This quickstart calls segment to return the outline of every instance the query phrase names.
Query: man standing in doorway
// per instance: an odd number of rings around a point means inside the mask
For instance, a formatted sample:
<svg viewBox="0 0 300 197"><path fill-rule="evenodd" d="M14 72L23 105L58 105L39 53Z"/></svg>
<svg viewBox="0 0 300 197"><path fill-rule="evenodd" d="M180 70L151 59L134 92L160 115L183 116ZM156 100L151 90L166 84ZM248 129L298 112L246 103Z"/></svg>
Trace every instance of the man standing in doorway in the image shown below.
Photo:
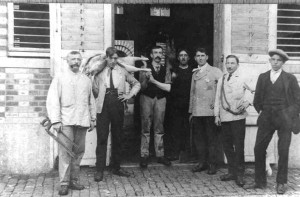
<svg viewBox="0 0 300 197"><path fill-rule="evenodd" d="M189 111L192 123L192 136L193 140L199 159L199 163L192 170L192 172L199 172L208 169L207 174L216 174L217 150L217 139L218 135L217 131L217 127L214 122L214 106L217 82L222 75L221 70L215 67L210 66L207 62L208 58L207 52L205 48L197 48L195 54L195 60L198 64L198 68L194 70L191 83L190 96Z"/></svg>
<svg viewBox="0 0 300 197"><path fill-rule="evenodd" d="M75 153L75 157L73 159L64 148L59 145L59 173L61 189L59 191L59 195L67 195L69 188L73 190L80 190L84 189L84 186L78 183L80 163L85 151L85 138L87 129L93 130L96 122L96 114L95 101L92 92L92 85L90 79L85 75L79 72L79 68L82 60L81 54L77 51L72 51L67 56L67 61L69 68L61 75L57 75L53 80L50 87L47 98L47 109L50 120L51 120L53 129L57 131L58 137L65 144L67 148ZM64 135L65 135L75 143L78 147L75 148L67 139Z"/></svg>
<svg viewBox="0 0 300 197"><path fill-rule="evenodd" d="M183 162L187 154L190 149L190 137L189 114L188 112L189 108L190 91L192 75L192 68L188 65L189 57L188 51L185 49L180 49L178 54L179 66L173 70L173 75L175 75L173 82L171 86L170 94L171 108L170 133L174 142L173 147L173 159L179 159Z"/></svg>
<svg viewBox="0 0 300 197"><path fill-rule="evenodd" d="M228 73L224 74L222 78L219 79L217 89L214 111L216 125L221 126L222 130L222 138L221 136L224 151L227 159L228 167L228 173L220 177L221 181L226 181L235 180L237 185L242 187L244 184L243 175L244 177L244 155L245 125L247 113L245 109L249 106L253 99L252 92L249 85L250 80L247 78L246 74L243 74L239 68L239 59L234 55L230 55L226 57L226 68Z"/></svg>
<svg viewBox="0 0 300 197"><path fill-rule="evenodd" d="M97 171L94 176L94 179L97 183L103 179L103 174L106 164L107 141L109 132L109 125L111 125L112 147L111 161L112 173L119 176L129 177L130 175L128 172L120 168L121 158L121 149L123 132L124 110L124 102L136 95L140 89L140 83L130 74L123 68L118 65L117 62L118 58L117 49L113 47L110 47L106 49L107 65L102 72L101 72L94 77L93 86L93 93L96 99L97 121L97 137L96 160L96 169ZM128 82L132 87L130 92L126 95L125 82Z"/></svg>
<svg viewBox="0 0 300 197"><path fill-rule="evenodd" d="M140 80L142 89L140 97L141 123L141 155L140 168L146 168L148 164L150 135L151 126L153 121L154 143L157 160L158 163L161 163L167 166L171 166L171 162L164 157L164 145L163 141L164 131L164 120L166 104L166 92L160 89L153 84L148 82L151 74L150 72L144 72L140 74ZM163 51L162 47L158 46L153 46L150 54L152 62L146 66L151 69L152 74L154 78L160 82L164 83L166 75L166 68L161 62L163 55Z"/></svg>
<svg viewBox="0 0 300 197"><path fill-rule="evenodd" d="M277 194L284 194L286 190L287 177L288 171L289 148L291 141L291 131L296 132L294 125L299 121L298 115L300 111L300 89L296 77L282 70L282 67L289 58L287 54L281 49L269 50L270 62L272 68L270 71L260 74L256 87L254 99L254 106L259 115L257 122L258 128L254 150L255 158L255 183L244 187L247 189L252 188L265 188L267 184L266 173L266 150L271 140L275 130L277 130L278 138L278 152L279 156L278 165L278 171L276 180L277 184Z"/></svg>

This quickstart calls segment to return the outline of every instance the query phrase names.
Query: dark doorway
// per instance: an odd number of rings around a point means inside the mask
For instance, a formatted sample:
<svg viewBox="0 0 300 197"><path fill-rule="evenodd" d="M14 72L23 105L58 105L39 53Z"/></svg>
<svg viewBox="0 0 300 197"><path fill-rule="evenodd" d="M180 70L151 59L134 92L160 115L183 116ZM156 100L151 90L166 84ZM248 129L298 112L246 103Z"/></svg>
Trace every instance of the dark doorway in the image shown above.
<svg viewBox="0 0 300 197"><path fill-rule="evenodd" d="M115 40L129 40L134 41L134 56L144 55L148 57L150 48L158 42L165 43L167 38L174 40L175 49L186 48L190 51L190 65L196 66L194 59L194 49L197 47L203 47L207 49L209 57L208 63L213 65L213 61L214 13L214 5L198 4L192 4L186 5L176 4L170 5L170 17L150 16L150 5L123 5L124 14L115 14ZM135 162L139 158L140 130L139 105L138 95L135 100L134 111L134 119L132 127L128 127L125 130L124 159L128 162Z"/></svg>

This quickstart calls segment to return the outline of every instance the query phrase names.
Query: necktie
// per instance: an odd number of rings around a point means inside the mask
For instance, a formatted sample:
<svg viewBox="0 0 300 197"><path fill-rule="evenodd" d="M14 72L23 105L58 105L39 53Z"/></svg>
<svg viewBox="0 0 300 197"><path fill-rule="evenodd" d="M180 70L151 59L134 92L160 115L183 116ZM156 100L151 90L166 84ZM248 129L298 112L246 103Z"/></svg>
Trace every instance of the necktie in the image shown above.
<svg viewBox="0 0 300 197"><path fill-rule="evenodd" d="M230 73L227 79L227 81L229 81L232 75L231 73Z"/></svg>
<svg viewBox="0 0 300 197"><path fill-rule="evenodd" d="M111 69L110 74L110 88L114 89L115 88L113 82L113 75L112 74L113 68L109 68Z"/></svg>

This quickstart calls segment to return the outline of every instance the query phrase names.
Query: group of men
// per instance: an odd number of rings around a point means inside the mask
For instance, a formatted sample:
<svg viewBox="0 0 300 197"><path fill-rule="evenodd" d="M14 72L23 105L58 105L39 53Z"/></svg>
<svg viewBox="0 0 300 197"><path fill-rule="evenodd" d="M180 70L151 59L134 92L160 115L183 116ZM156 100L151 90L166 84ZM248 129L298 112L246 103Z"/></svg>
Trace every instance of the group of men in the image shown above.
<svg viewBox="0 0 300 197"><path fill-rule="evenodd" d="M106 151L108 135L110 127L112 140L111 159L112 174L128 177L130 173L120 168L121 158L122 130L124 115L124 102L133 97L140 91L141 139L141 153L140 168L147 168L149 160L149 152L150 132L153 128L155 153L157 158L157 162L168 166L172 164L165 156L164 149L164 122L167 91L170 95L171 109L171 125L170 130L174 139L173 150L174 157L178 159L179 155L190 147L190 134L198 157L198 164L192 168L193 173L207 170L207 174L216 174L218 136L221 135L223 148L227 159L228 173L220 177L221 181L235 180L236 184L245 188L263 188L267 185L265 168L266 150L275 130L278 130L278 150L279 156L277 180L277 193L283 194L286 190L289 149L294 122L297 118L300 110L300 90L295 76L282 71L282 66L289 58L285 52L279 49L269 51L271 70L259 76L255 91L250 88L249 79L246 73L239 68L239 58L233 54L226 57L226 71L224 75L220 69L212 66L207 63L209 57L205 48L197 48L193 55L198 67L193 69L189 64L190 53L185 49L179 49L178 54L179 65L173 69L172 83L166 83L166 67L162 64L163 50L160 46L154 46L150 53L151 61L146 65L152 72L140 72L139 81L117 64L118 56L117 50L113 47L106 49L107 65L103 71L94 76L93 82L78 70L82 59L80 53L75 51L68 54L67 61L70 68L67 73L55 77L50 87L47 102L47 110L51 109L49 116L59 137L62 131L80 147L75 148L71 145L68 146L75 151L76 157L72 159L63 148L59 147L59 155L60 195L68 195L68 189L82 190L83 186L78 183L78 177L79 165L84 152L86 130L96 127L97 133L96 164L96 172L93 179L97 182L103 180L103 173L106 162ZM258 121L258 129L255 147L255 184L244 184L244 142L245 138L247 109L252 104L259 114ZM131 84L131 90L126 95L125 82Z"/></svg>

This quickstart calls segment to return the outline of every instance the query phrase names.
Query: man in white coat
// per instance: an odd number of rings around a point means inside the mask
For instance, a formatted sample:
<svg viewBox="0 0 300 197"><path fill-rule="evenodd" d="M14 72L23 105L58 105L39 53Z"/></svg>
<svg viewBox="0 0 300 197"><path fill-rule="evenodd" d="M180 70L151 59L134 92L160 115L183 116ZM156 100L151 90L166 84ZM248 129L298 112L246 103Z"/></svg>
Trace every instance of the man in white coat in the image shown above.
<svg viewBox="0 0 300 197"><path fill-rule="evenodd" d="M235 180L237 185L242 187L244 183L243 177L244 173L244 151L245 129L245 122L247 114L246 110L252 102L253 98L250 88L250 80L243 74L239 68L239 59L234 55L230 55L226 57L226 68L228 73L224 74L218 81L214 110L215 118L215 123L222 128L222 142L228 165L228 173L220 177L221 181Z"/></svg>
<svg viewBox="0 0 300 197"><path fill-rule="evenodd" d="M59 173L61 189L59 191L59 195L68 195L68 188L75 190L80 190L84 189L84 186L77 183L78 179L80 167L80 163L85 151L85 138L87 129L93 130L96 122L96 110L95 101L92 92L92 84L90 79L85 75L78 71L82 60L81 54L77 51L72 51L67 56L67 61L69 68L62 74L56 76L53 80L49 89L47 99L47 107L48 115L52 123L52 128L58 132L58 136L68 149L72 149L75 154L74 158L71 157L65 149L59 146ZM76 148L63 136L62 132L78 146L78 148Z"/></svg>

